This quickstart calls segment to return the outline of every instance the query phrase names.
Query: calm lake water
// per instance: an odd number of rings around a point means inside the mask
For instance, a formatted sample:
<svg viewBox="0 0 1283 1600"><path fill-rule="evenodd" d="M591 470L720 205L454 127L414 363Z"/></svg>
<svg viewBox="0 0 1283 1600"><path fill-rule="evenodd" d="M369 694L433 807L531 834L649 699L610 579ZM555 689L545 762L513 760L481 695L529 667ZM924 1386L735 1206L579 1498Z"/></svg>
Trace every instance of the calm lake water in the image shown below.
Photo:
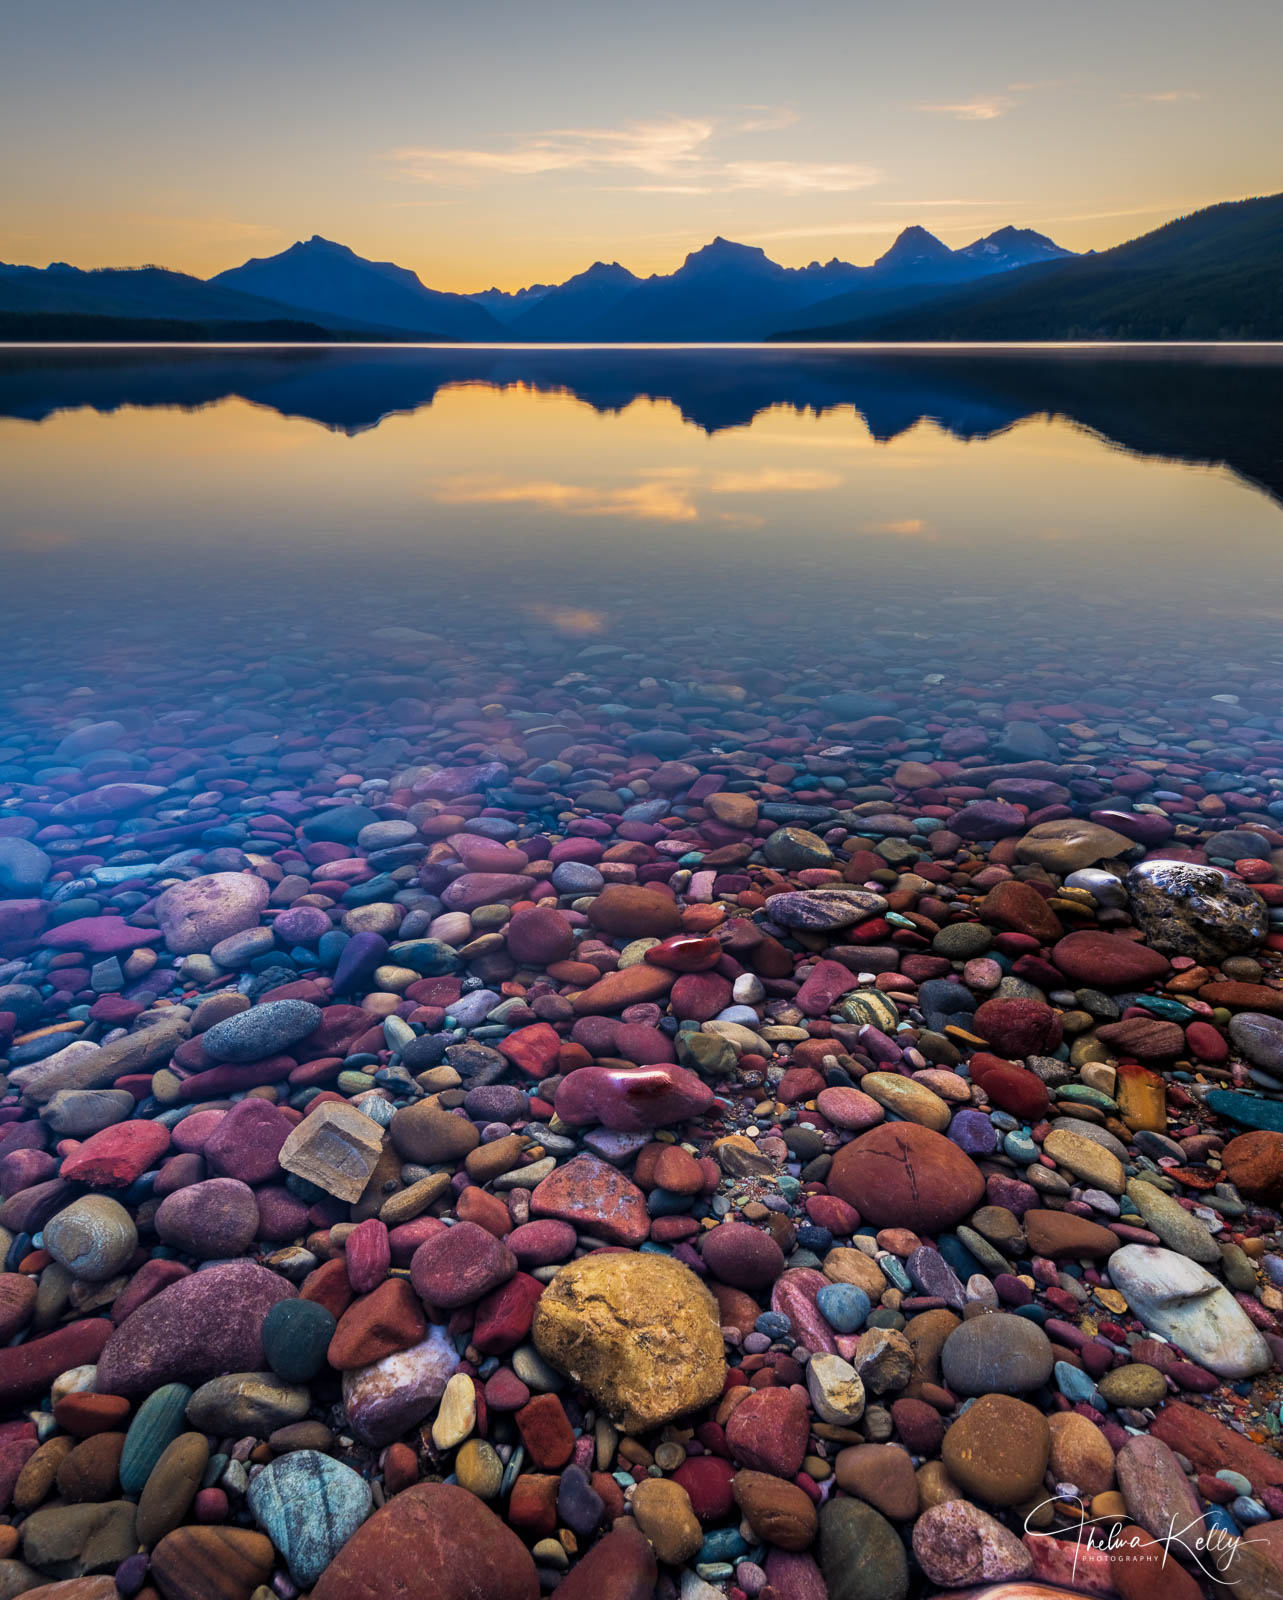
<svg viewBox="0 0 1283 1600"><path fill-rule="evenodd" d="M1070 350L329 348L204 348L8 349L0 353L0 520L12 668L34 683L43 671L174 674L274 658L325 659L319 689L342 699L335 652L357 671L389 655L368 636L390 626L430 631L490 667L510 648L571 662L588 644L651 651L669 637L713 668L729 648L805 677L813 661L851 660L853 677L875 660L903 675L963 670L981 686L994 667L1096 661L1095 678L1162 671L1216 693L1227 669L1266 678L1283 668L1283 443L1283 349Z"/></svg>

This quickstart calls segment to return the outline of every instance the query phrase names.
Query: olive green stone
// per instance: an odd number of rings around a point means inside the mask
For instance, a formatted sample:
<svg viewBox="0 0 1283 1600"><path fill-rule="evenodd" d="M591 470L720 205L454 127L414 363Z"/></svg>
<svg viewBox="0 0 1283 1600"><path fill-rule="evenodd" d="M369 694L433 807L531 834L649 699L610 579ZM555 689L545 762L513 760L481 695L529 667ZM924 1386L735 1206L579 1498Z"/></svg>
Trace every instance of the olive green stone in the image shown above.
<svg viewBox="0 0 1283 1600"><path fill-rule="evenodd" d="M872 1507L854 1498L829 1500L819 1514L819 1562L830 1600L905 1600L908 1587L908 1569L904 1544L890 1523Z"/></svg>
<svg viewBox="0 0 1283 1600"><path fill-rule="evenodd" d="M182 1383L170 1383L154 1391L140 1406L127 1432L119 1469L121 1491L128 1496L141 1493L160 1456L185 1428L186 1407L194 1391Z"/></svg>

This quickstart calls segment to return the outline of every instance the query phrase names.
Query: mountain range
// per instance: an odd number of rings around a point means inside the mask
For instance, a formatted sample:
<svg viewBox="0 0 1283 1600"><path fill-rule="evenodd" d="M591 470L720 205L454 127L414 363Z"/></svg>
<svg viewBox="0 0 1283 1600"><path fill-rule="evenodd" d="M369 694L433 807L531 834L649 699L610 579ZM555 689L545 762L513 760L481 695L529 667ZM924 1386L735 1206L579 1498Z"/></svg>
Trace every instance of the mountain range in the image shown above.
<svg viewBox="0 0 1283 1600"><path fill-rule="evenodd" d="M598 262L560 284L454 295L429 288L408 268L363 258L344 245L314 235L271 257L255 258L206 280L158 268L80 270L60 262L43 269L0 264L0 339L96 338L141 339L224 339L636 343L803 340L1000 340L1108 338L1269 338L1283 335L1283 200L1283 195L1215 205L1106 252L1075 255L1035 230L1005 227L955 251L922 227L909 227L869 266L836 260L791 269L771 260L761 248L716 237L671 273L639 277L617 262Z"/></svg>

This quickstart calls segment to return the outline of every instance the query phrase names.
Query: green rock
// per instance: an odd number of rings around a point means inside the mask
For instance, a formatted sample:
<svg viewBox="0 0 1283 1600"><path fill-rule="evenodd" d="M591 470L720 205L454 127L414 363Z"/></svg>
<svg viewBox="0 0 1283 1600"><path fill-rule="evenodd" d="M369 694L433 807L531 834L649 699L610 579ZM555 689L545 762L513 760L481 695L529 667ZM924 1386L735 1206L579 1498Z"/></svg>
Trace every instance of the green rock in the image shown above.
<svg viewBox="0 0 1283 1600"><path fill-rule="evenodd" d="M170 1383L156 1390L142 1403L127 1431L119 1469L121 1489L125 1495L137 1495L141 1492L157 1461L172 1441L186 1429L186 1408L194 1390L182 1383Z"/></svg>
<svg viewBox="0 0 1283 1600"><path fill-rule="evenodd" d="M1161 1405L1167 1397L1167 1385L1162 1373L1152 1366L1142 1363L1132 1363L1113 1370L1103 1375L1096 1385L1110 1405L1119 1408L1146 1408Z"/></svg>
<svg viewBox="0 0 1283 1600"><path fill-rule="evenodd" d="M905 1600L908 1587L908 1568L904 1545L892 1525L872 1507L855 1499L840 1499L827 1502L819 1514L819 1562L830 1600Z"/></svg>
<svg viewBox="0 0 1283 1600"><path fill-rule="evenodd" d="M1118 1109L1117 1102L1102 1091L1093 1088L1086 1084L1074 1083L1065 1085L1053 1091L1056 1100L1090 1105L1107 1114L1116 1114Z"/></svg>
<svg viewBox="0 0 1283 1600"><path fill-rule="evenodd" d="M270 1308L263 1322L261 1335L267 1364L278 1377L290 1384L306 1384L326 1366L326 1354L337 1325L335 1317L317 1302L296 1298L279 1301Z"/></svg>
<svg viewBox="0 0 1283 1600"><path fill-rule="evenodd" d="M242 1372L224 1375L209 1381L196 1390L187 1408L187 1421L192 1428L220 1437L241 1437L247 1435L265 1439L271 1432L287 1423L298 1421L307 1415L312 1403L308 1388L286 1384L273 1373Z"/></svg>
<svg viewBox="0 0 1283 1600"><path fill-rule="evenodd" d="M1156 1233L1167 1247L1204 1265L1218 1265L1221 1258L1220 1247L1204 1225L1173 1198L1153 1184L1132 1179L1127 1183L1127 1193L1149 1228Z"/></svg>
<svg viewBox="0 0 1283 1600"><path fill-rule="evenodd" d="M956 960L966 960L982 955L991 948L993 936L991 930L979 922L959 922L941 928L932 941L932 950L935 954Z"/></svg>
<svg viewBox="0 0 1283 1600"><path fill-rule="evenodd" d="M763 847L766 860L773 866L789 871L830 867L833 863L833 855L828 845L816 834L807 829L795 826L786 826L778 829L767 838Z"/></svg>
<svg viewBox="0 0 1283 1600"><path fill-rule="evenodd" d="M1283 1132L1283 1102L1276 1100L1266 1100L1235 1091L1218 1089L1208 1092L1204 1097L1204 1103L1215 1115L1227 1118L1241 1127L1267 1131Z"/></svg>

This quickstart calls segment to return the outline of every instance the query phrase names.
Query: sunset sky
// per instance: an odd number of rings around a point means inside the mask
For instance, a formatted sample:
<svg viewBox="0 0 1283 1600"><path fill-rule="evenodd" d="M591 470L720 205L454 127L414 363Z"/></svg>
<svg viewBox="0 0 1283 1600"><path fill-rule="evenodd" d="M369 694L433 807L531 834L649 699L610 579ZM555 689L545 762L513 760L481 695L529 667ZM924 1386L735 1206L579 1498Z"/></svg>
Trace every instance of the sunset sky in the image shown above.
<svg viewBox="0 0 1283 1600"><path fill-rule="evenodd" d="M1072 249L1104 248L1212 201L1283 190L1283 100L1277 88L1283 21L1279 0L970 0L792 0L654 0L627 8L594 0L471 0L465 5L349 0L46 0L7 10L0 41L0 261L98 266L156 262L204 276L316 233L415 269L431 286L462 291L560 279L602 257L642 272L668 271L716 233L761 246L788 265L833 256L868 262L909 222L923 223L955 247L1006 223L1038 227Z"/></svg>

